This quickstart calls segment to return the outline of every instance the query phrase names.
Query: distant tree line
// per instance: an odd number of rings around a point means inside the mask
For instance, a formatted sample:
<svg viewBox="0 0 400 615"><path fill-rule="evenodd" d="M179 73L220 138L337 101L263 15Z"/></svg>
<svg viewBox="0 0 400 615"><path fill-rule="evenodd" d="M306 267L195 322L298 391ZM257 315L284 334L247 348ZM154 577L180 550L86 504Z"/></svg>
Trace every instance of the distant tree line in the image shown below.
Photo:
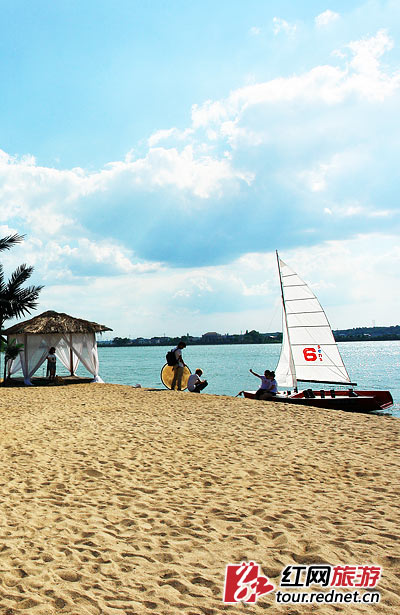
<svg viewBox="0 0 400 615"><path fill-rule="evenodd" d="M181 339L188 345L211 345L234 344L276 344L282 342L282 335L280 332L268 333L261 333L255 330L247 331L243 334L216 334L213 336L206 334L200 337L191 336L187 334L179 337L145 338L137 338L135 339L116 337L110 342L99 341L97 345L104 346L122 347L131 346L176 346ZM373 341L400 340L400 325L395 326L381 327L359 327L351 329L333 331L334 336L336 341L342 342L351 341Z"/></svg>
<svg viewBox="0 0 400 615"><path fill-rule="evenodd" d="M333 332L336 341L382 341L389 340L387 341L400 340L400 325L395 326L379 327L361 327L345 330L337 330Z"/></svg>
<svg viewBox="0 0 400 615"><path fill-rule="evenodd" d="M111 345L116 347L133 346L176 346L180 341L184 341L188 345L203 345L242 344L254 344L277 343L281 343L282 339L282 334L278 332L276 333L261 333L255 330L247 331L243 334L222 335L195 337L186 334L178 337L173 337L153 338L149 339L143 338L132 339L125 337L115 337L111 342L98 341L98 346L107 346Z"/></svg>

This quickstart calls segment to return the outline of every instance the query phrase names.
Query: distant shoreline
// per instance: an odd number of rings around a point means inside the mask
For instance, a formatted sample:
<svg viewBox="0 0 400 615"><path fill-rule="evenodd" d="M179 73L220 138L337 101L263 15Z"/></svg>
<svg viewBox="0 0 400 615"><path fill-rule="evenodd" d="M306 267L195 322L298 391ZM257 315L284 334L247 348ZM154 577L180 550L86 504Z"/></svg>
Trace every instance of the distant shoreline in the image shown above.
<svg viewBox="0 0 400 615"><path fill-rule="evenodd" d="M241 341L235 342L219 341L189 341L187 345L194 346L203 346L208 345L222 346L243 345L247 345L251 344L255 345L268 344L281 344L281 340L269 341ZM122 348L135 347L169 347L177 344L178 342L172 340L169 342L156 343L148 342L144 342L140 343L136 342L128 343L105 343L101 341L97 342L98 347L109 347L114 348L118 347ZM400 341L400 334L399 336L366 337L335 337L335 342L357 342Z"/></svg>
<svg viewBox="0 0 400 615"><path fill-rule="evenodd" d="M117 336L111 340L106 341L98 340L98 347L155 346L159 347L166 346L176 346L180 341L184 341L188 345L228 345L251 344L282 344L282 331L264 333L254 330L246 330L245 333L235 334L221 334L214 331L205 333L201 336L194 336L187 334L180 337L161 336L156 336L149 338L140 337L134 338L122 338ZM393 326L359 327L349 329L339 329L332 331L336 342L373 341L395 341L400 340L400 325Z"/></svg>

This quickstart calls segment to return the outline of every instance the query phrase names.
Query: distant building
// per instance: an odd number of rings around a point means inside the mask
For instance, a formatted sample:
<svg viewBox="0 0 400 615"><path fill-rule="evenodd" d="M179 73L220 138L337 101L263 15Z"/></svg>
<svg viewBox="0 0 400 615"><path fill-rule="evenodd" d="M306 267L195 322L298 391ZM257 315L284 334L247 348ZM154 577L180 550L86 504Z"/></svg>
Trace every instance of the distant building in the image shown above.
<svg viewBox="0 0 400 615"><path fill-rule="evenodd" d="M214 343L222 340L222 335L216 332L208 332L202 335L202 340L208 343Z"/></svg>

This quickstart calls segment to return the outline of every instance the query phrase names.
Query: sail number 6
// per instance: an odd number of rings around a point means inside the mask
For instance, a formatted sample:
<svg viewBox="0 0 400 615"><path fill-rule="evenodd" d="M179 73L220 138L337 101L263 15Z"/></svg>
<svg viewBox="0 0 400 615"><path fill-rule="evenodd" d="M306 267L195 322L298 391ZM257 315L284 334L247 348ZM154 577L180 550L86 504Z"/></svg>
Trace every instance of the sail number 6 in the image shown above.
<svg viewBox="0 0 400 615"><path fill-rule="evenodd" d="M316 348L304 348L303 351L303 355L305 360L308 361L316 361L317 359L317 353L315 349Z"/></svg>

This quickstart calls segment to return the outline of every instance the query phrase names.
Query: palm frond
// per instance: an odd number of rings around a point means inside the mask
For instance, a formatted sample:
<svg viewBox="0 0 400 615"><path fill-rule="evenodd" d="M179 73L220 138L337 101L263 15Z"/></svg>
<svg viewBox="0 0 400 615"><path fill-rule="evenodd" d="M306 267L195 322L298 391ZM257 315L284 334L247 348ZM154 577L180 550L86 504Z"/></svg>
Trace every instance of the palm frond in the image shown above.
<svg viewBox="0 0 400 615"><path fill-rule="evenodd" d="M23 265L18 266L16 270L12 273L6 287L6 293L11 296L18 291L21 286L30 278L33 272L34 268L25 264L21 264Z"/></svg>
<svg viewBox="0 0 400 615"><path fill-rule="evenodd" d="M12 274L7 282L4 276L3 268L0 264L0 331L5 321L10 318L18 318L29 313L37 307L37 302L42 286L31 286L24 288L22 287L32 275L34 268L25 264L21 264ZM0 239L0 251L7 250L24 239L24 235L20 235L16 233Z"/></svg>
<svg viewBox="0 0 400 615"><path fill-rule="evenodd" d="M5 343L1 342L0 348L0 352L5 353L5 361L11 360L15 360L23 349L24 348L24 344L16 342L16 339L12 339L11 341Z"/></svg>
<svg viewBox="0 0 400 615"><path fill-rule="evenodd" d="M44 286L31 286L19 290L12 295L8 295L7 300L4 305L4 310L6 319L14 317L18 318L26 314L28 314L37 307L37 302L39 294L43 287Z"/></svg>
<svg viewBox="0 0 400 615"><path fill-rule="evenodd" d="M23 240L25 236L24 235L20 235L17 233L13 234L15 235L10 235L0 239L0 251L7 250L8 250L13 246L23 241Z"/></svg>
<svg viewBox="0 0 400 615"><path fill-rule="evenodd" d="M6 285L4 277L4 270L2 264L0 264L0 295L5 291Z"/></svg>

